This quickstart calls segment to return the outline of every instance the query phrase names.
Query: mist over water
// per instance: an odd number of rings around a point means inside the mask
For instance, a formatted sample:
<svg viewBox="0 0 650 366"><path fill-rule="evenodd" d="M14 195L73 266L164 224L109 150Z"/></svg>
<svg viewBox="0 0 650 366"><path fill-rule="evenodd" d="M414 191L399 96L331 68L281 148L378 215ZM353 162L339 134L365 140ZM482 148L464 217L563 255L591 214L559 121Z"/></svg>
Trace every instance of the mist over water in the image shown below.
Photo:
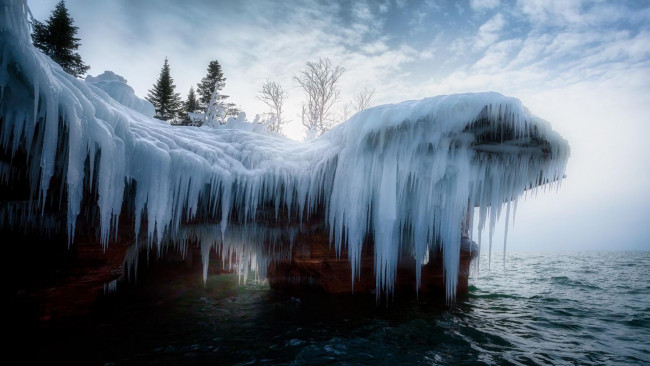
<svg viewBox="0 0 650 366"><path fill-rule="evenodd" d="M492 267L488 269L486 252L481 258L479 275L471 278L469 294L460 297L454 306L446 307L443 301L427 299L399 299L376 305L374 296L326 296L315 294L281 294L263 285L239 286L234 275L212 275L204 289L200 274L193 273L182 276L149 276L134 288L106 299L105 304L89 319L50 325L38 331L39 356L54 361L93 363L274 364L456 364L460 363L505 364L637 364L650 362L650 284L647 277L650 272L650 252L588 252L542 253L508 252L503 263L501 253L493 253Z"/></svg>

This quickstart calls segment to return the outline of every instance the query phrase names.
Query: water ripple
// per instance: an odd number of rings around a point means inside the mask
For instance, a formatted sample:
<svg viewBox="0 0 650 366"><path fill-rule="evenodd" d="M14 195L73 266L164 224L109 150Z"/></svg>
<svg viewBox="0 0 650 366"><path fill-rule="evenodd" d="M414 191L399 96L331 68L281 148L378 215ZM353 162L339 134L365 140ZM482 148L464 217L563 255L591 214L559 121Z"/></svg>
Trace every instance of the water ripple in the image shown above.
<svg viewBox="0 0 650 366"><path fill-rule="evenodd" d="M151 291L136 292L116 315L85 328L71 326L48 333L44 354L56 361L84 358L90 363L231 364L281 364L304 365L329 364L420 364L435 365L458 364L517 365L596 364L650 364L650 288L647 277L650 272L650 253L513 253L506 254L505 262L494 261L488 271L487 257L481 258L481 274L470 278L469 293L451 307L434 300L396 299L388 304L376 304L374 296L358 296L282 295L261 285L237 286L237 277L228 275L210 276L205 287L193 281L159 285L175 294L152 306Z"/></svg>

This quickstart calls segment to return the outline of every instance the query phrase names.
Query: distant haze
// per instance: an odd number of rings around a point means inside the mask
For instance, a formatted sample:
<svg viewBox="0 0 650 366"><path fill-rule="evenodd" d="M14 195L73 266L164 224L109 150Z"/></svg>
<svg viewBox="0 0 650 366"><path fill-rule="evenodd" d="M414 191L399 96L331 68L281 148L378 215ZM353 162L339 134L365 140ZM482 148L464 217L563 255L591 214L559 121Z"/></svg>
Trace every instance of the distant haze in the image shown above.
<svg viewBox="0 0 650 366"><path fill-rule="evenodd" d="M104 1L68 0L66 4L79 29L82 46L79 51L94 76L109 69L125 77L138 95L145 96L159 75L164 58L168 57L177 89L183 97L204 76L209 60L219 60L227 80L224 92L252 118L268 110L255 97L266 78L281 83L289 92L287 117L293 121L284 128L288 136L300 140L304 135L297 113L304 97L291 78L310 60L326 56L347 69L341 80L342 102L348 102L354 93L368 87L376 89L374 105L443 94L492 90L521 99L532 112L545 119L571 143L572 151L566 178L559 192L541 194L520 201L514 227L509 230L508 249L535 250L602 250L635 249L650 250L650 85L650 3L646 1L576 1L572 0L478 1L343 1L200 1L122 0ZM47 19L57 0L28 1L34 16L41 21ZM499 251L503 245L503 234L496 232L494 246Z"/></svg>

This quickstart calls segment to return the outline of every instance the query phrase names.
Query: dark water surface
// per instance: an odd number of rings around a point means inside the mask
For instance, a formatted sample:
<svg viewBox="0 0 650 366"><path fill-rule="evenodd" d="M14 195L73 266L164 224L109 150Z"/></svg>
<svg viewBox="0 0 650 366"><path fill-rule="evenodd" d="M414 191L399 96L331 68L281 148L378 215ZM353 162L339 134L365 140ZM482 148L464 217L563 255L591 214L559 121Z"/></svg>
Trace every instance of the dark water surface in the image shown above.
<svg viewBox="0 0 650 366"><path fill-rule="evenodd" d="M272 291L262 285L239 286L234 275L212 275L204 288L199 274L149 281L111 299L92 318L51 325L35 334L36 356L57 363L104 364L371 364L650 364L650 252L594 252L538 253L511 252L506 255L505 268L500 254L493 255L492 268L488 269L486 256L482 256L479 276L470 279L470 291L449 308L444 301L405 299L375 305L375 297L333 297L301 294L292 296Z"/></svg>

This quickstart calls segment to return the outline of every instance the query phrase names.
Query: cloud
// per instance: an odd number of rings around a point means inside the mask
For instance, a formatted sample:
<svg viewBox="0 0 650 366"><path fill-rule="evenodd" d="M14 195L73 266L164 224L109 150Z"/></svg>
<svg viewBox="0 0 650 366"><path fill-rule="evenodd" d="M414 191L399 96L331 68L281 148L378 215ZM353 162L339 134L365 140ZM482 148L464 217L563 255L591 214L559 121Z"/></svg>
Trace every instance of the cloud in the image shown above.
<svg viewBox="0 0 650 366"><path fill-rule="evenodd" d="M427 16L427 12L419 9L415 9L412 13L410 17L409 25L410 33L413 34L419 33L425 31L426 29L424 25L424 21Z"/></svg>
<svg viewBox="0 0 650 366"><path fill-rule="evenodd" d="M620 26L620 22L634 24L647 23L650 19L650 9L646 6L641 8L628 6L623 2L605 2L594 0L572 0L556 1L534 0L517 0L515 9L528 20L533 27L591 28L595 27Z"/></svg>
<svg viewBox="0 0 650 366"><path fill-rule="evenodd" d="M361 46L361 50L366 53L372 55L381 53L385 52L389 50L389 47L384 40L378 40L376 41L371 43L365 44Z"/></svg>
<svg viewBox="0 0 650 366"><path fill-rule="evenodd" d="M327 56L347 69L342 81L343 99L347 98L361 85L377 88L376 101L396 101L444 92L495 89L513 92L566 85L592 79L624 80L647 69L650 10L616 3L569 0L565 2L521 1L514 7L501 6L499 1L473 1L469 4L476 14L460 16L454 5L431 1L413 6L406 3L386 1L380 4L365 1L346 3L306 0L279 3L268 0L225 3L197 0L191 8L178 2L145 0L134 2L123 0L93 4L80 0L69 0L68 5L82 32L82 54L95 74L109 68L125 76L140 95L144 95L156 79L165 56L169 57L178 92L183 94L202 77L210 60L219 59L228 80L225 92L251 115L266 110L254 97L264 79L273 79L289 89L289 114L295 114L302 100L302 92L292 83L292 77L307 61ZM46 8L45 15L54 5L54 0Z"/></svg>
<svg viewBox="0 0 650 366"><path fill-rule="evenodd" d="M517 0L517 8L534 24L564 25L571 24L580 24L585 22L585 18L581 14L582 2L578 0L552 1L536 0Z"/></svg>
<svg viewBox="0 0 650 366"><path fill-rule="evenodd" d="M512 59L518 52L521 47L523 41L519 39L512 39L503 41L490 45L489 47L481 59L480 59L473 65L473 69L478 72L489 73L505 68Z"/></svg>
<svg viewBox="0 0 650 366"><path fill-rule="evenodd" d="M473 47L473 51L477 51L483 49L488 46L492 44L499 39L500 33L506 23L504 18L502 14L498 13L482 25L479 27Z"/></svg>
<svg viewBox="0 0 650 366"><path fill-rule="evenodd" d="M492 9L498 7L500 4L500 0L470 0L470 6L473 10L478 11L480 11Z"/></svg>

